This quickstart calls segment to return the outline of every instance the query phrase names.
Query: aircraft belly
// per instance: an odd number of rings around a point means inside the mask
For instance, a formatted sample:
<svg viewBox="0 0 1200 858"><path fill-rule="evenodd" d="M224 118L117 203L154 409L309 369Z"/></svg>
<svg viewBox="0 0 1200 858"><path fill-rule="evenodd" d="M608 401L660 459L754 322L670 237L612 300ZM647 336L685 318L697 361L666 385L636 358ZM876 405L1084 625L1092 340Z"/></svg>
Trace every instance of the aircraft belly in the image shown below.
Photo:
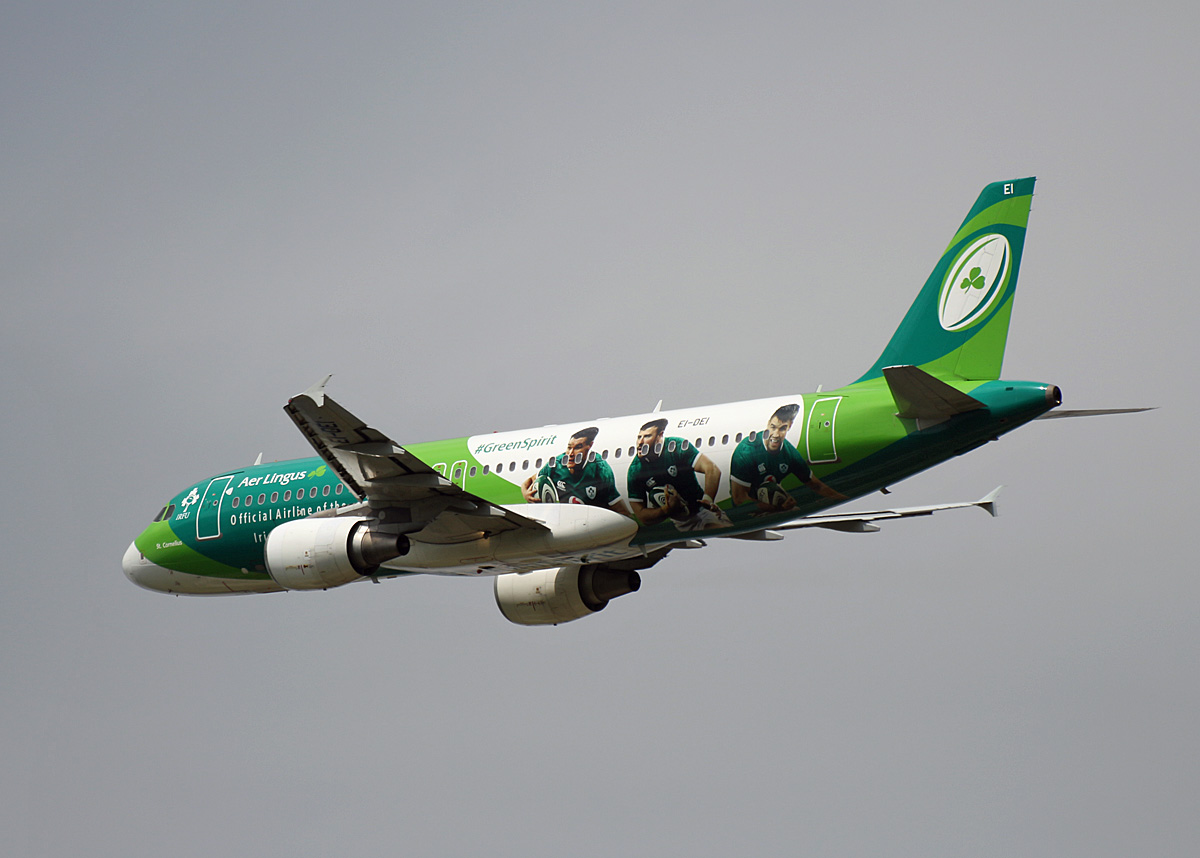
<svg viewBox="0 0 1200 858"><path fill-rule="evenodd" d="M611 510L576 504L522 505L521 512L545 525L545 529L522 528L499 533L491 537L453 544L421 542L419 533L412 538L409 553L383 565L387 569L455 574L491 574L547 568L568 563L595 563L639 553L628 546L638 530L637 521Z"/></svg>

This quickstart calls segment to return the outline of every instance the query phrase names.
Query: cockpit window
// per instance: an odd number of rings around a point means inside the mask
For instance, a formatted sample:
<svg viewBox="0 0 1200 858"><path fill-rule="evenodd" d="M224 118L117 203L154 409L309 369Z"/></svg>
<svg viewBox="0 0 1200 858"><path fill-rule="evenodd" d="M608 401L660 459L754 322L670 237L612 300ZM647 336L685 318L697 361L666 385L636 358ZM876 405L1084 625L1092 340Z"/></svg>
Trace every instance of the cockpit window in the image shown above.
<svg viewBox="0 0 1200 858"><path fill-rule="evenodd" d="M168 504L154 517L153 522L159 522L168 519L173 515L176 508L175 504Z"/></svg>

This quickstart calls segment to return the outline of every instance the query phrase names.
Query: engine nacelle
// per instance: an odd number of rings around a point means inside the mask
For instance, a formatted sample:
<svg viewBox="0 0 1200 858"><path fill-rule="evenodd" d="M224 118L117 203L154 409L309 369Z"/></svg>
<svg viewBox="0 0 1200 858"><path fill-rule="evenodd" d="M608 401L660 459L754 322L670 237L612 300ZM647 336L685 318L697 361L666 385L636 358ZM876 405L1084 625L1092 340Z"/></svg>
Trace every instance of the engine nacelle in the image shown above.
<svg viewBox="0 0 1200 858"><path fill-rule="evenodd" d="M346 584L372 573L384 562L407 553L409 545L407 537L374 530L372 520L354 517L305 518L285 523L273 529L268 535L265 547L265 562L271 578L280 586L289 590L326 589Z"/></svg>
<svg viewBox="0 0 1200 858"><path fill-rule="evenodd" d="M641 581L637 571L612 569L601 565L569 566L525 572L496 575L494 589L497 603L504 616L513 623L524 625L537 625L566 623L602 610L612 598L639 590Z"/></svg>

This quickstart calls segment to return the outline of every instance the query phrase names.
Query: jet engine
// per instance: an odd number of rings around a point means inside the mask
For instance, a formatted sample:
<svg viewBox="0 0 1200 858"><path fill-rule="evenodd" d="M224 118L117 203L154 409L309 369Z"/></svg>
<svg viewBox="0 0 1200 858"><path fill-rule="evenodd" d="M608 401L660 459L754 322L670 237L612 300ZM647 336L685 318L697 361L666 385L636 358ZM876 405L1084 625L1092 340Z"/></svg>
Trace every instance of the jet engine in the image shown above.
<svg viewBox="0 0 1200 858"><path fill-rule="evenodd" d="M375 571L381 563L407 553L410 543L405 535L383 532L373 520L353 517L302 519L281 524L269 533L265 547L265 562L271 578L280 586L289 590L326 589L346 584Z"/></svg>
<svg viewBox="0 0 1200 858"><path fill-rule="evenodd" d="M494 585L496 601L503 615L514 624L537 625L566 623L602 610L612 598L639 590L640 575L634 570L620 570L597 564L593 565L571 565L523 573L509 573L496 576Z"/></svg>

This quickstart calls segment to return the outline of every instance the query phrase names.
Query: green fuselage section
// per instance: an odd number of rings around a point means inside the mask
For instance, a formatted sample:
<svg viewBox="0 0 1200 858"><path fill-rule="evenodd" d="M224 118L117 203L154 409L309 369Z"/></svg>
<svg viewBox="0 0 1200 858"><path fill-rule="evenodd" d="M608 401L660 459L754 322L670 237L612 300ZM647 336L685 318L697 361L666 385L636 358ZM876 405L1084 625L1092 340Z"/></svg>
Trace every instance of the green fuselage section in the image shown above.
<svg viewBox="0 0 1200 858"><path fill-rule="evenodd" d="M471 493L499 505L527 504L523 485L563 452L576 425L600 429L592 454L603 459L616 475L621 498L612 508L629 515L628 501L644 500L626 494L625 476L638 426L655 419L668 421L667 434L691 444L721 470L720 488L713 500L722 514L719 525L691 535L670 519L642 525L631 544L644 547L674 543L690 535L731 536L762 530L843 502L823 495L794 475L779 481L796 505L770 512L752 502L734 503L729 476L731 454L743 438L762 431L775 404L798 400L802 407L788 441L809 461L813 476L848 499L861 497L981 445L1039 416L1056 405L1056 387L1034 382L963 382L955 386L981 402L985 407L929 425L901 417L885 380L876 377L833 391L587 422L517 432L407 445L406 449L439 473ZM280 524L361 502L318 457L233 469L190 485L170 500L162 514L134 542L147 561L183 573L247 581L269 580L263 556L268 533Z"/></svg>

